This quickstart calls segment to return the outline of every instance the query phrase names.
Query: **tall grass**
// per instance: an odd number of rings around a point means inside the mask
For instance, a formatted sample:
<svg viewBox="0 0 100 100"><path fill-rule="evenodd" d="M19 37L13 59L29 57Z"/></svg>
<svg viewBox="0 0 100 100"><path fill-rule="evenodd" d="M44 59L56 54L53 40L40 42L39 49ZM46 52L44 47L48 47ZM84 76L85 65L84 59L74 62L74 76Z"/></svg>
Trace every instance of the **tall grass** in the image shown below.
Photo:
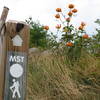
<svg viewBox="0 0 100 100"><path fill-rule="evenodd" d="M57 50L55 53L53 52L49 54L49 53L44 55L43 53L31 54L30 54L29 58L28 83L28 95L27 100L100 100L100 60L91 55L86 52L82 51L80 58L76 61L70 60L69 59L66 53L62 50Z"/></svg>

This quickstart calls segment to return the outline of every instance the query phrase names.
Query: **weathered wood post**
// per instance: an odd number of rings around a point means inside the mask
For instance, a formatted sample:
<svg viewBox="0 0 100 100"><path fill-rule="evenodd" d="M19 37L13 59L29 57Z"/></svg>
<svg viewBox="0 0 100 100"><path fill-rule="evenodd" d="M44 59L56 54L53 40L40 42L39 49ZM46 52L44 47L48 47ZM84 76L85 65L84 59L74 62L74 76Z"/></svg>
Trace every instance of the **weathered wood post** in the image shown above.
<svg viewBox="0 0 100 100"><path fill-rule="evenodd" d="M5 71L5 62L6 48L6 43L5 42L6 38L5 34L6 36L5 31L5 23L8 13L9 9L6 7L4 7L0 20L0 100L5 100L3 99L4 93L4 79L5 73L4 75Z"/></svg>
<svg viewBox="0 0 100 100"><path fill-rule="evenodd" d="M5 85L4 100L26 100L26 83L27 63L29 44L29 26L22 22L12 21L8 21L6 25L6 32L7 36L6 41L7 45L6 48L7 52L6 63L6 72Z"/></svg>

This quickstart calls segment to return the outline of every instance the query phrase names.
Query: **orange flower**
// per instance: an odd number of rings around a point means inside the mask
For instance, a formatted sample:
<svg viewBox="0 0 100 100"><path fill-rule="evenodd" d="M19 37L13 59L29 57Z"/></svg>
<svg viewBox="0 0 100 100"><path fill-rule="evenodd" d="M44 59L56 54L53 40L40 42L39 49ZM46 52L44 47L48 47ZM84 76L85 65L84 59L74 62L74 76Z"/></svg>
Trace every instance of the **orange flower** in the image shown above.
<svg viewBox="0 0 100 100"><path fill-rule="evenodd" d="M70 22L71 18L69 17L65 19L67 20L65 21Z"/></svg>
<svg viewBox="0 0 100 100"><path fill-rule="evenodd" d="M74 5L73 4L69 4L68 8L72 9L73 7L74 9Z"/></svg>
<svg viewBox="0 0 100 100"><path fill-rule="evenodd" d="M45 30L49 30L49 26L45 26L43 27Z"/></svg>
<svg viewBox="0 0 100 100"><path fill-rule="evenodd" d="M56 13L55 18L60 18L60 16L61 15L57 14Z"/></svg>
<svg viewBox="0 0 100 100"><path fill-rule="evenodd" d="M74 15L73 14L71 11L67 14L70 16Z"/></svg>
<svg viewBox="0 0 100 100"><path fill-rule="evenodd" d="M85 39L88 39L89 38L88 34L84 34L82 37Z"/></svg>
<svg viewBox="0 0 100 100"><path fill-rule="evenodd" d="M81 22L81 26L85 26L86 24L83 22Z"/></svg>
<svg viewBox="0 0 100 100"><path fill-rule="evenodd" d="M56 11L58 12L62 12L61 8L57 8Z"/></svg>
<svg viewBox="0 0 100 100"><path fill-rule="evenodd" d="M77 9L73 9L72 11L73 13L77 13L78 10Z"/></svg>
<svg viewBox="0 0 100 100"><path fill-rule="evenodd" d="M84 26L81 26L77 29L82 30L84 29Z"/></svg>
<svg viewBox="0 0 100 100"><path fill-rule="evenodd" d="M72 42L68 42L67 41L66 46L72 47L73 45L73 43Z"/></svg>
<svg viewBox="0 0 100 100"><path fill-rule="evenodd" d="M56 28L59 29L61 28L61 24L59 25L57 24Z"/></svg>

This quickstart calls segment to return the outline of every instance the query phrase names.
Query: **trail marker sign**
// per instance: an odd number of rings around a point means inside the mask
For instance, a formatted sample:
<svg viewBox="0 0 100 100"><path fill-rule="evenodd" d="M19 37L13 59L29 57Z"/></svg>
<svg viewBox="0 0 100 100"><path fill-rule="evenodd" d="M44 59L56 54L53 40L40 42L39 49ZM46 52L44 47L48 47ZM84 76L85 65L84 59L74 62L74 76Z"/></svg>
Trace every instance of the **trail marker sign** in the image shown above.
<svg viewBox="0 0 100 100"><path fill-rule="evenodd" d="M25 100L25 98L24 98L26 94L25 95L26 87L26 82L25 84L26 80L26 72L27 62L26 64L27 60L27 55L26 53L18 52L8 52L7 57L6 77L6 82L5 91L5 95L4 99L5 98L4 100Z"/></svg>
<svg viewBox="0 0 100 100"><path fill-rule="evenodd" d="M29 38L29 26L24 23L15 21L8 21L6 25L6 32L7 36L6 43L7 44L6 49L7 53L6 60L6 68L5 83L4 100L26 100L26 83L27 67L28 54Z"/></svg>
<svg viewBox="0 0 100 100"><path fill-rule="evenodd" d="M13 43L13 46L22 46L23 41L21 37L18 35L17 35L12 39Z"/></svg>

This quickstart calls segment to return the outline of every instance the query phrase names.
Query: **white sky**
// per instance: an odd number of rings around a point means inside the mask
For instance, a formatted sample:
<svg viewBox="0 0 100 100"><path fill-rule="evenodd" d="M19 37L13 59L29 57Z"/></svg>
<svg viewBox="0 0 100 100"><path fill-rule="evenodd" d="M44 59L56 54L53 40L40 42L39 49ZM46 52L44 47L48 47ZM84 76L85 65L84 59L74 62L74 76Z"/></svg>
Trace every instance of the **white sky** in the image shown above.
<svg viewBox="0 0 100 100"><path fill-rule="evenodd" d="M9 14L7 20L16 20L23 21L31 16L32 17L34 21L39 20L41 24L45 25L49 25L51 30L53 31L55 30L55 26L57 22L56 21L54 17L54 16L56 13L55 9L58 7L62 8L63 10L67 9L67 5L70 3L76 4L75 5L78 10L78 13L76 17L73 18L73 22L77 27L81 22L82 21L83 21L87 23L87 25L86 29L89 35L93 34L94 31L96 26L94 23L94 21L98 18L100 18L100 13L99 15L100 9L100 0L0 0L0 14L1 14L3 7L6 6L10 9Z"/></svg>

